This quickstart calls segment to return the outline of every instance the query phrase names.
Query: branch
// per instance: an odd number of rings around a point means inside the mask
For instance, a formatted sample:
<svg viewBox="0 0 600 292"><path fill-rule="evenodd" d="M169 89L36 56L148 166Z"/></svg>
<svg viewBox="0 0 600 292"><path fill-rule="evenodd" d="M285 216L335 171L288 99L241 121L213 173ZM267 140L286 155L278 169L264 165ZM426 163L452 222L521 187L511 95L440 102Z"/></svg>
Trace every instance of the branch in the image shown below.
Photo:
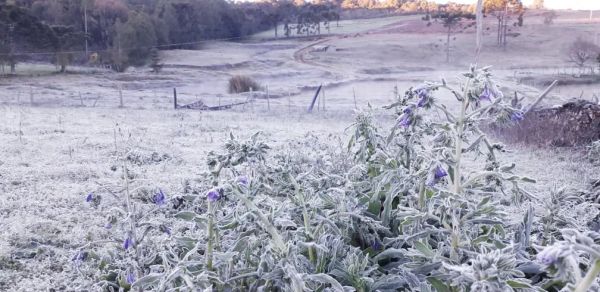
<svg viewBox="0 0 600 292"><path fill-rule="evenodd" d="M529 112L535 108L550 92L557 84L559 80L555 80L533 103L527 107L526 111L523 113L525 114Z"/></svg>

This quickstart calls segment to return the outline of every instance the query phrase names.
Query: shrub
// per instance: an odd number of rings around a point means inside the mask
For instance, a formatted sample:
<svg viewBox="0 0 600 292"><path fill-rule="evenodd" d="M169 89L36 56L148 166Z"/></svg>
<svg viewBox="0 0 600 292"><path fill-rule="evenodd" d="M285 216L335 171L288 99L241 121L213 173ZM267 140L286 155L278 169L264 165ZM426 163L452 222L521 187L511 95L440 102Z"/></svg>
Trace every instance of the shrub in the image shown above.
<svg viewBox="0 0 600 292"><path fill-rule="evenodd" d="M229 93L239 93L252 91L256 91L261 89L261 87L256 81L251 78L247 76L241 75L237 75L230 78L228 88Z"/></svg>
<svg viewBox="0 0 600 292"><path fill-rule="evenodd" d="M572 229L585 219L598 213L594 206L561 190L552 195L550 200L540 200L523 189L521 185L533 180L514 174L515 164L505 164L498 158L505 151L503 145L490 142L479 128L481 121L497 120L506 123L520 123L523 112L499 91L487 69L470 68L460 89L449 86L444 80L411 88L388 108L396 113L398 120L386 129L377 126L369 112L358 114L347 150L308 139L274 151L256 134L246 141L240 141L231 135L221 151L207 154L207 170L187 183L181 194L164 192L147 181L135 179L135 166L123 161L121 187L105 187L84 197L93 207L106 212L111 235L106 238L91 235L90 242L79 250L73 258L79 272L95 280L95 290L212 291L522 291L560 290L597 291L595 279L600 272L600 234ZM455 96L460 113L454 113L435 101L438 90L447 90ZM426 113L433 110L440 111L445 117L433 120ZM465 162L470 159L480 159L480 170ZM575 205L584 212L562 212L566 207ZM533 205L542 205L544 213L534 212ZM523 217L509 217L521 208Z"/></svg>
<svg viewBox="0 0 600 292"><path fill-rule="evenodd" d="M588 155L589 159L593 162L600 162L600 140L594 142L589 146L588 147Z"/></svg>

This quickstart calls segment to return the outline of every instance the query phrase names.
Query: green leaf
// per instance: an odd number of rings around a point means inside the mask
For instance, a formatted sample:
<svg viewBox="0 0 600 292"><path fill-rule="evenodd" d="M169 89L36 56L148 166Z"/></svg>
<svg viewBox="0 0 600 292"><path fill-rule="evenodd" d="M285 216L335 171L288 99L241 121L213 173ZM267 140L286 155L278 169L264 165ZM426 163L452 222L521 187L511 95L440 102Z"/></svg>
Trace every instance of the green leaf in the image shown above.
<svg viewBox="0 0 600 292"><path fill-rule="evenodd" d="M163 274L158 273L154 273L145 276L139 279L138 281L134 282L132 286L135 288L139 287L140 288L145 288L149 286L153 285L159 281L163 276Z"/></svg>
<svg viewBox="0 0 600 292"><path fill-rule="evenodd" d="M509 280L506 282L510 287L515 288L532 288L532 286L530 284L516 280Z"/></svg>
<svg viewBox="0 0 600 292"><path fill-rule="evenodd" d="M416 249L424 255L424 256L429 257L434 257L435 253L433 251L430 247L430 246L419 241L416 241L414 244L414 248Z"/></svg>
<svg viewBox="0 0 600 292"><path fill-rule="evenodd" d="M521 180L525 182L532 183L536 183L536 180L531 178L526 177L522 177Z"/></svg>
<svg viewBox="0 0 600 292"><path fill-rule="evenodd" d="M381 211L381 207L382 205L378 199L377 201L369 202L368 210L371 214L379 216L379 215Z"/></svg>
<svg viewBox="0 0 600 292"><path fill-rule="evenodd" d="M405 251L401 249L391 248L389 248L379 254L372 259L377 262L378 262L382 260L393 258L400 258L404 257L404 255Z"/></svg>
<svg viewBox="0 0 600 292"><path fill-rule="evenodd" d="M438 279L433 277L428 277L427 280L433 287L436 291L441 292L451 292L451 288Z"/></svg>
<svg viewBox="0 0 600 292"><path fill-rule="evenodd" d="M174 238L179 245L184 247L190 250L194 248L196 244L196 240L192 239L194 238L186 237L176 237Z"/></svg>
<svg viewBox="0 0 600 292"><path fill-rule="evenodd" d="M343 286L336 280L332 277L326 274L313 274L311 275L305 276L312 281L331 285L334 291L344 291Z"/></svg>
<svg viewBox="0 0 600 292"><path fill-rule="evenodd" d="M175 216L175 218L184 219L182 220L190 221L194 220L196 217L197 216L196 213L189 211L184 211L177 213Z"/></svg>

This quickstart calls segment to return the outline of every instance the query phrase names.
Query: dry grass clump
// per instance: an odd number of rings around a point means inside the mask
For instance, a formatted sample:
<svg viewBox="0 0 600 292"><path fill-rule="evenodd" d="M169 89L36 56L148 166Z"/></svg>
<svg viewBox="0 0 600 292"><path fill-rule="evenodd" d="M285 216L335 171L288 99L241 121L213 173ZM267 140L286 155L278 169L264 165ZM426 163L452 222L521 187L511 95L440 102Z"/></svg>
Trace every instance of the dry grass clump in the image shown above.
<svg viewBox="0 0 600 292"><path fill-rule="evenodd" d="M228 89L229 93L239 93L253 91L261 90L261 86L254 80L250 77L243 75L236 75L229 79Z"/></svg>

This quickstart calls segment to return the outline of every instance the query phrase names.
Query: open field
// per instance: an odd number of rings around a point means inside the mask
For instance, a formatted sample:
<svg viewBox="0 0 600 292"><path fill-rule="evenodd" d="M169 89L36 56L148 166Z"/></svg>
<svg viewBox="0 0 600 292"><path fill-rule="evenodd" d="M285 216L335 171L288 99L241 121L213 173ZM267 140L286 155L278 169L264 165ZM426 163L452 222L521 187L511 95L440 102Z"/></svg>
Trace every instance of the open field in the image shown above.
<svg viewBox="0 0 600 292"><path fill-rule="evenodd" d="M19 64L20 76L0 79L0 252L0 291L82 291L91 284L89 279L78 274L73 260L75 250L91 239L109 237L104 214L85 202L86 195L121 180L119 153L132 149L144 155L155 154L162 159L131 168L133 175L172 196L183 193L184 185L206 170L206 158L209 151L219 149L231 134L247 140L254 132L263 131L267 144L284 152L296 141L309 141L315 135L326 143L346 146L352 132L346 128L354 121L356 111L372 107L376 123L387 127L397 118L392 111L381 109L395 101L394 86L401 93L425 81L438 81L443 77L452 85L458 85L458 77L474 59L474 34L470 31L456 34L452 44L451 63L445 63L443 27L426 27L416 15L340 22L340 29L331 23L331 35L307 38L259 40L272 37L273 31L264 32L245 42L215 42L204 44L201 51L177 50L160 52L165 68L157 75L144 66L119 74L100 69L73 67L68 74L51 73L55 67L37 64ZM510 38L506 51L495 46L494 19L488 19L481 65L493 65L492 71L506 95L516 93L532 102L545 86L540 80L559 78L555 73L573 68L564 51L579 36L589 36L600 31L600 21L589 23L582 20L586 13L564 12L553 25L544 25L539 16L527 17L518 37ZM599 176L600 165L590 162L581 149L552 149L526 145L509 145L509 151L499 158L504 163L517 162L516 173L537 179L537 184L526 184L526 189L542 200L559 187L585 189ZM594 94L600 95L600 84L558 86L542 103L549 106L562 103L576 97L592 100ZM173 109L173 88L177 88L179 103L185 104L200 100L211 106L244 101L254 95L253 102L226 111L206 112ZM249 75L265 88L251 94L227 94L227 81L233 75ZM435 97L453 113L459 112L450 93L441 93ZM324 92L312 114L305 112L318 85L323 85ZM524 212L526 206L517 206L511 211ZM476 167L479 163L467 159L466 165ZM536 212L543 212L540 206L535 206ZM513 223L523 219L520 213ZM574 207L573 212L587 212ZM438 110L431 118L442 115ZM314 51L325 46L327 51Z"/></svg>

